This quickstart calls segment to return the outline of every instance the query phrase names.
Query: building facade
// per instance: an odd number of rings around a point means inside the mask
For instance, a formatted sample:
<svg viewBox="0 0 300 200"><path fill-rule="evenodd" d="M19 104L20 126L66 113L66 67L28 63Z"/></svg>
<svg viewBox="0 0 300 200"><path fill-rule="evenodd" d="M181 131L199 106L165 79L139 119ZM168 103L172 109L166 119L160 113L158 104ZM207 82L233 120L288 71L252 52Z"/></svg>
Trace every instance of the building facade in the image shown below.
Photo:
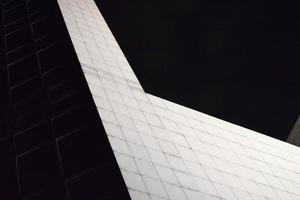
<svg viewBox="0 0 300 200"><path fill-rule="evenodd" d="M79 199L185 200L211 200L215 199L240 200L300 200L300 148L204 114L146 93L139 82L104 20L94 0L6 0L1 2L2 57L1 72L1 98L0 167L0 197L4 199Z"/></svg>
<svg viewBox="0 0 300 200"><path fill-rule="evenodd" d="M287 142L291 144L295 145L299 147L300 145L300 140L299 136L300 134L300 116L299 116L296 121L296 122L293 127L292 130L289 135L287 139Z"/></svg>

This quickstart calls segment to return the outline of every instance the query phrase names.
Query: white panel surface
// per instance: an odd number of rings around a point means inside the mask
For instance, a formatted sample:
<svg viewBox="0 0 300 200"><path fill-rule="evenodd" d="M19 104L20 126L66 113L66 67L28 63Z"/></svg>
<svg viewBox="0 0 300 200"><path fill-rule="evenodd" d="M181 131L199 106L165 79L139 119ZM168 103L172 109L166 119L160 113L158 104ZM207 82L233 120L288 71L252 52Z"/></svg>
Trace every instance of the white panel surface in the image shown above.
<svg viewBox="0 0 300 200"><path fill-rule="evenodd" d="M99 11L93 0L58 0L63 15L76 52L106 131L111 145L132 199L137 200L197 200L201 199L210 200L217 199L240 200L300 200L300 149L287 143L269 137L193 110L145 93Z"/></svg>

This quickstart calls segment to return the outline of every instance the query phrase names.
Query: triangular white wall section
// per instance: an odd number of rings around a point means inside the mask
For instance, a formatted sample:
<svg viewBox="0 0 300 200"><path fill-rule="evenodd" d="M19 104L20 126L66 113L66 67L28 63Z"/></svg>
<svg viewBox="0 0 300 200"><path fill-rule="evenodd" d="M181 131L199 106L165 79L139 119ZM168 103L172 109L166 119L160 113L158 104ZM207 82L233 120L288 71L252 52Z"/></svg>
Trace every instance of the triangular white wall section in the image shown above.
<svg viewBox="0 0 300 200"><path fill-rule="evenodd" d="M210 200L214 199L243 200L261 200L265 199L280 200L300 200L300 148L291 145L255 132L215 118L145 93L99 11L93 0L58 0L64 18L80 62L112 147L132 199L137 200L161 200L165 199L176 200Z"/></svg>

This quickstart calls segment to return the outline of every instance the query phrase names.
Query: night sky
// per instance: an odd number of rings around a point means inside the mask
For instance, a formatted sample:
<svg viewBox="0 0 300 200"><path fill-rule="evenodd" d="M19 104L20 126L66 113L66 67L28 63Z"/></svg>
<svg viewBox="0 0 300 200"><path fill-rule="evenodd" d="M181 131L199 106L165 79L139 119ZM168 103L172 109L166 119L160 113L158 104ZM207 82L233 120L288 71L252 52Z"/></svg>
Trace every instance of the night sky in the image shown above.
<svg viewBox="0 0 300 200"><path fill-rule="evenodd" d="M292 1L282 1L278 3L270 1L228 2L223 1L177 0L98 0L100 9L124 53L147 93L149 93L214 116L263 133L282 140L286 139L296 119L300 113L300 22L300 2Z"/></svg>

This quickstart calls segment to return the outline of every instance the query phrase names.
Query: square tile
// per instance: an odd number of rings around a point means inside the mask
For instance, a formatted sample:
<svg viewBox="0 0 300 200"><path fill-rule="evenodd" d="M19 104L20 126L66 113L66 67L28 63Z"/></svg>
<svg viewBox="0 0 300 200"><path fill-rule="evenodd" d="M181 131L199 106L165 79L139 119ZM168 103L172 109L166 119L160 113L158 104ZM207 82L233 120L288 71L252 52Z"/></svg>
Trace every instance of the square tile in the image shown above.
<svg viewBox="0 0 300 200"><path fill-rule="evenodd" d="M198 162L198 160L193 151L191 151L193 150L188 148L177 146L177 148L182 158L185 160L196 162Z"/></svg>
<svg viewBox="0 0 300 200"><path fill-rule="evenodd" d="M158 143L156 138L148 135L142 134L140 134L140 138L141 137L143 142L146 147L152 149L156 150L161 151L161 149Z"/></svg>
<svg viewBox="0 0 300 200"><path fill-rule="evenodd" d="M145 117L145 116L141 110L130 107L128 107L128 112L129 110L130 116L134 119L139 120L144 122L147 123L147 121Z"/></svg>
<svg viewBox="0 0 300 200"><path fill-rule="evenodd" d="M116 158L118 164L121 169L126 169L124 170L135 172L135 173L139 173L139 172L136 165L134 158L125 154L117 153L119 152L114 152L114 154Z"/></svg>
<svg viewBox="0 0 300 200"><path fill-rule="evenodd" d="M125 154L130 155L131 155L131 153L126 142L124 140L114 137L108 136L109 141L111 146L114 151Z"/></svg>
<svg viewBox="0 0 300 200"><path fill-rule="evenodd" d="M172 200L187 200L187 199L183 190L184 189L178 186L174 185L173 185L166 183L164 184L167 192L169 196Z"/></svg>
<svg viewBox="0 0 300 200"><path fill-rule="evenodd" d="M158 143L159 143L161 148L163 152L169 154L173 155L178 156L180 155L177 150L174 144L173 143L158 139Z"/></svg>
<svg viewBox="0 0 300 200"><path fill-rule="evenodd" d="M151 161L150 156L149 156L147 151L145 147L140 145L135 144L128 142L128 145L133 157L146 160L149 161Z"/></svg>
<svg viewBox="0 0 300 200"><path fill-rule="evenodd" d="M215 196L219 195L218 194L212 183L210 181L200 178L196 178L196 183L198 187L198 191L202 192L202 193L211 195Z"/></svg>
<svg viewBox="0 0 300 200"><path fill-rule="evenodd" d="M128 191L129 191L130 196L132 200L151 200L149 194L142 192L137 191L129 189Z"/></svg>
<svg viewBox="0 0 300 200"><path fill-rule="evenodd" d="M176 177L172 169L167 167L164 167L159 165L155 165L155 167L159 175L161 180L165 183L170 183L178 185L178 182Z"/></svg>
<svg viewBox="0 0 300 200"><path fill-rule="evenodd" d="M181 158L169 155L166 155L166 157L172 169L178 170L184 172L186 172L187 174L188 171L183 160Z"/></svg>
<svg viewBox="0 0 300 200"><path fill-rule="evenodd" d="M117 119L117 120L122 128L125 127L123 128L136 129L135 125L131 118L130 118L127 116L125 116L121 114L115 114Z"/></svg>
<svg viewBox="0 0 300 200"><path fill-rule="evenodd" d="M145 177L143 177L144 180L147 188L149 192L151 195L155 195L161 197L168 198L167 192L165 190L163 184L159 181L151 178Z"/></svg>
<svg viewBox="0 0 300 200"><path fill-rule="evenodd" d="M139 191L146 193L148 192L146 188L145 184L142 178L142 176L136 173L123 170L121 170L121 172L123 176L125 182L128 188L131 189Z"/></svg>
<svg viewBox="0 0 300 200"><path fill-rule="evenodd" d="M103 122L103 125L107 134L111 136L121 138L119 139L124 139L124 135L123 134L120 126L110 123L106 122Z"/></svg>
<svg viewBox="0 0 300 200"><path fill-rule="evenodd" d="M137 159L135 159L136 164L139 171L143 176L151 177L152 178L159 179L158 175L155 168L154 167L153 163L143 160Z"/></svg>
<svg viewBox="0 0 300 200"><path fill-rule="evenodd" d="M156 126L161 127L163 126L160 119L157 115L151 114L147 112L144 113L144 114L149 124Z"/></svg>
<svg viewBox="0 0 300 200"><path fill-rule="evenodd" d="M158 151L147 149L149 150L147 150L149 154L152 161L153 162L160 165L168 167L169 165L164 154Z"/></svg>
<svg viewBox="0 0 300 200"><path fill-rule="evenodd" d="M206 179L208 179L208 178L205 171L204 170L202 166L198 163L196 163L188 161L184 161L185 164L190 174L192 175Z"/></svg>
<svg viewBox="0 0 300 200"><path fill-rule="evenodd" d="M139 133L135 130L130 129L126 128L122 128L123 134L125 138L125 140L129 141L129 142L141 145L145 145L144 144L141 138Z"/></svg>
<svg viewBox="0 0 300 200"><path fill-rule="evenodd" d="M199 191L199 189L195 180L194 177L186 173L177 171L174 171L175 174L181 186L184 187L194 190Z"/></svg>
<svg viewBox="0 0 300 200"><path fill-rule="evenodd" d="M205 195L197 191L192 190L184 188L184 191L188 199L189 200L196 200L205 199Z"/></svg>
<svg viewBox="0 0 300 200"><path fill-rule="evenodd" d="M143 122L138 120L134 120L134 124L135 124L137 130L142 133L149 135L153 135L152 129L151 128L148 123Z"/></svg>
<svg viewBox="0 0 300 200"><path fill-rule="evenodd" d="M227 186L220 184L215 183L214 185L219 195L223 198L227 200L238 200L234 194L231 188Z"/></svg>
<svg viewBox="0 0 300 200"><path fill-rule="evenodd" d="M245 200L253 200L249 193L244 191L233 188L232 189L233 191L238 200L242 199Z"/></svg>

